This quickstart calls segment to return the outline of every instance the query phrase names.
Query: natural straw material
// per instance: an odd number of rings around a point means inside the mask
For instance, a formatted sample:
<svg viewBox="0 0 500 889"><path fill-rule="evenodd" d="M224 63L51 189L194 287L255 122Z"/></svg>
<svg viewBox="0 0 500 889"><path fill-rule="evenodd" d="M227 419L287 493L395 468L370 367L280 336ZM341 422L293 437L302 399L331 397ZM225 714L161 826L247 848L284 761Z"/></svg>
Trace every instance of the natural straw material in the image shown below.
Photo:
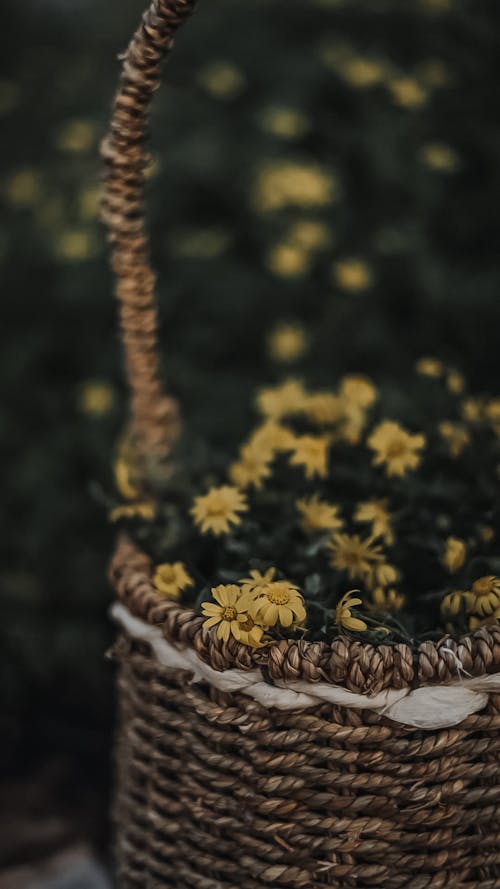
<svg viewBox="0 0 500 889"><path fill-rule="evenodd" d="M490 694L484 708L454 727L425 732L402 726L372 711L325 704L304 711L268 709L244 695L219 691L208 682L193 684L189 672L169 669L158 662L148 644L123 635L115 650L120 666L120 714L117 749L116 836L118 884L121 889L264 889L270 887L313 889L330 886L346 889L500 889L500 790L500 695ZM173 34L194 8L194 0L154 0L126 51L109 134L102 147L107 169L103 216L109 228L132 402L133 436L144 457L167 457L177 425L176 404L164 395L160 379L154 285L143 218L143 187L148 157L145 147L149 102L159 83L162 59L173 43ZM482 629L457 641L449 638L419 645L371 646L341 637L328 644L282 640L257 652L233 640L226 644L202 627L202 617L160 597L153 587L151 560L124 537L119 543L110 572L118 598L134 616L160 629L166 641L189 648L214 669L260 670L267 681L329 682L361 694L457 682L461 676L480 677L500 670L500 628Z"/></svg>

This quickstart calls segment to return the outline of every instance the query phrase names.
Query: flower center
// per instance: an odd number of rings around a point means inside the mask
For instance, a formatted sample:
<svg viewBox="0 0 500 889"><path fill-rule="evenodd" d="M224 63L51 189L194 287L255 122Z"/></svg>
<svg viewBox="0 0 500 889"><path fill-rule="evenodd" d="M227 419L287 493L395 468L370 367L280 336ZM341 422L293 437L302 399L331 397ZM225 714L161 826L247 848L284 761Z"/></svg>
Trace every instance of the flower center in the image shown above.
<svg viewBox="0 0 500 889"><path fill-rule="evenodd" d="M388 446L387 453L390 458L397 458L404 455L406 451L406 446L405 442L401 441L394 441Z"/></svg>
<svg viewBox="0 0 500 889"><path fill-rule="evenodd" d="M289 599L289 591L281 589L273 590L272 588L267 591L267 599L274 604L280 605L284 605L288 603Z"/></svg>
<svg viewBox="0 0 500 889"><path fill-rule="evenodd" d="M224 620L231 621L236 619L237 613L236 609L232 606L226 606L223 611L222 616Z"/></svg>

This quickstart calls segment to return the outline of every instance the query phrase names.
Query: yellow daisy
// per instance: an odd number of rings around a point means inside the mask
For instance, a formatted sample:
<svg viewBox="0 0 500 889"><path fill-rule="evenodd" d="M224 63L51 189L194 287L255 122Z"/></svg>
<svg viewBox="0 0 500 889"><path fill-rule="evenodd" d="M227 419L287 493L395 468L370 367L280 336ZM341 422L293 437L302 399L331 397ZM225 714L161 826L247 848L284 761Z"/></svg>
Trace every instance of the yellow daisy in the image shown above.
<svg viewBox="0 0 500 889"><path fill-rule="evenodd" d="M318 392L307 396L304 406L304 412L311 421L319 425L328 425L337 423L342 418L344 411L344 407L342 399L337 395L327 392Z"/></svg>
<svg viewBox="0 0 500 889"><path fill-rule="evenodd" d="M154 519L156 512L154 503L149 501L130 503L120 505L109 511L109 522L115 523L122 519L129 519L140 518L149 521Z"/></svg>
<svg viewBox="0 0 500 889"><path fill-rule="evenodd" d="M329 544L331 556L331 564L334 569L347 572L350 579L362 579L370 576L375 566L382 561L383 557L381 547L373 543L373 538L363 539L358 535L334 534Z"/></svg>
<svg viewBox="0 0 500 889"><path fill-rule="evenodd" d="M385 464L385 471L387 476L404 476L408 470L415 470L419 465L422 457L418 452L425 446L426 442L425 436L421 434L412 435L396 422L388 421L383 421L374 429L367 442L369 448L375 452L373 460L374 465Z"/></svg>
<svg viewBox="0 0 500 889"><path fill-rule="evenodd" d="M295 624L301 625L305 622L306 614L303 597L295 585L286 580L272 581L262 588L260 594L256 593L255 589L251 592L243 594L241 601L253 619L267 627L274 626L279 623L283 627L289 627Z"/></svg>
<svg viewBox="0 0 500 889"><path fill-rule="evenodd" d="M186 570L185 565L181 562L164 563L156 567L155 573L153 579L153 584L159 593L171 599L178 599L180 595L186 588L194 585L194 582Z"/></svg>
<svg viewBox="0 0 500 889"><path fill-rule="evenodd" d="M382 587L377 587L372 594L372 600L371 607L373 611L385 612L390 614L394 614L401 610L405 603L405 596L394 588L385 589Z"/></svg>
<svg viewBox="0 0 500 889"><path fill-rule="evenodd" d="M358 597L353 597L352 593L358 591L352 591L346 593L340 600L336 607L335 618L335 623L337 627L348 630L362 632L367 629L367 624L362 620L352 616L351 610L352 608L363 604L362 600Z"/></svg>
<svg viewBox="0 0 500 889"><path fill-rule="evenodd" d="M295 435L289 428L272 420L268 420L254 430L249 440L249 444L261 450L270 450L272 453L292 450L295 439Z"/></svg>
<svg viewBox="0 0 500 889"><path fill-rule="evenodd" d="M328 451L330 444L329 438L325 436L319 436L303 435L295 438L293 448L293 452L290 458L290 464L304 467L306 477L310 479L317 475L322 478L326 477L328 470Z"/></svg>
<svg viewBox="0 0 500 889"><path fill-rule="evenodd" d="M210 532L217 536L230 532L230 524L237 525L242 521L239 513L247 511L248 507L245 497L238 488L229 485L210 489L207 494L196 498L190 512L202 533Z"/></svg>
<svg viewBox="0 0 500 889"><path fill-rule="evenodd" d="M463 375L456 370L451 369L453 370L449 370L446 379L446 384L448 389L452 394L459 395L464 391L465 387L465 379Z"/></svg>
<svg viewBox="0 0 500 889"><path fill-rule="evenodd" d="M382 561L375 565L371 576L366 580L374 587L380 586L384 588L396 583L400 580L400 571L392 564Z"/></svg>
<svg viewBox="0 0 500 889"><path fill-rule="evenodd" d="M441 361L435 358L426 356L419 359L416 364L416 371L419 375L437 379L442 376L444 372L444 367Z"/></svg>
<svg viewBox="0 0 500 889"><path fill-rule="evenodd" d="M279 160L270 162L259 171L255 185L254 200L257 209L262 212L280 210L288 206L298 206L311 207L328 205L337 198L338 187L335 179L329 170L316 165L291 161L285 162Z"/></svg>
<svg viewBox="0 0 500 889"><path fill-rule="evenodd" d="M490 615L481 619L473 615L469 619L469 629L472 631L485 627L496 626L500 621L500 606Z"/></svg>
<svg viewBox="0 0 500 889"><path fill-rule="evenodd" d="M440 604L440 608L441 612L444 617L455 617L462 613L465 610L469 611L473 604L474 598L470 592L466 591L455 590L446 595L442 600Z"/></svg>
<svg viewBox="0 0 500 889"><path fill-rule="evenodd" d="M254 443L249 443L241 448L239 460L231 465L229 472L231 482L238 487L245 488L252 485L257 489L261 488L264 480L271 475L271 469L270 465L273 455L271 450L259 447Z"/></svg>
<svg viewBox="0 0 500 889"><path fill-rule="evenodd" d="M279 324L272 332L269 338L269 353L272 359L280 363L284 363L296 361L304 355L307 349L308 343L308 337L302 325L295 323L289 323L287 324Z"/></svg>
<svg viewBox="0 0 500 889"><path fill-rule="evenodd" d="M474 597L473 610L481 617L487 617L493 614L496 609L500 607L500 578L493 576L484 576L475 581L472 586L472 593Z"/></svg>
<svg viewBox="0 0 500 889"><path fill-rule="evenodd" d="M362 502L358 504L354 516L354 521L361 523L370 522L372 526L372 536L375 538L382 537L387 545L392 546L394 542L394 534L391 525L391 517L387 505L389 500L385 499Z"/></svg>
<svg viewBox="0 0 500 889"><path fill-rule="evenodd" d="M301 412L304 408L306 402L307 394L301 382L297 380L288 380L279 385L267 388L260 391L257 396L257 405L262 414L269 418L277 421L286 416L293 415Z"/></svg>
<svg viewBox="0 0 500 889"><path fill-rule="evenodd" d="M444 567L449 573L455 573L461 569L465 562L467 551L466 543L462 539L451 536L447 538L445 545L445 549L441 560Z"/></svg>
<svg viewBox="0 0 500 889"><path fill-rule="evenodd" d="M393 102L401 107L412 109L416 109L421 107L427 102L428 96L427 92L423 86L416 80L410 77L395 77L388 81L387 85L392 96Z"/></svg>
<svg viewBox="0 0 500 889"><path fill-rule="evenodd" d="M216 602L202 602L202 613L208 619L203 622L203 627L207 629L217 625L217 637L227 642L231 635L238 639L239 626L247 621L248 614L241 604L241 590L236 584L220 585L212 589L212 595Z"/></svg>
<svg viewBox="0 0 500 889"><path fill-rule="evenodd" d="M273 581L276 573L276 567L270 567L263 575L259 570L253 569L250 572L250 576L239 581L243 594L251 594L255 597L263 594L268 585Z"/></svg>
<svg viewBox="0 0 500 889"><path fill-rule="evenodd" d="M337 531L343 527L343 519L338 515L339 507L325 501L320 500L317 494L313 496L296 501L296 505L298 510L301 515L301 525L306 532L311 532L325 530Z"/></svg>
<svg viewBox="0 0 500 889"><path fill-rule="evenodd" d="M344 290L351 292L355 292L363 290L371 286L373 282L373 274L369 264L359 259L351 258L338 261L334 264L333 271L334 281L338 286Z"/></svg>
<svg viewBox="0 0 500 889"><path fill-rule="evenodd" d="M438 426L438 433L448 446L449 455L454 458L459 457L465 448L469 445L471 440L469 432L462 425L448 421L441 421Z"/></svg>
<svg viewBox="0 0 500 889"><path fill-rule="evenodd" d="M340 429L341 438L350 445L356 445L360 443L367 420L366 410L354 402L344 400L343 409L343 418Z"/></svg>
<svg viewBox="0 0 500 889"><path fill-rule="evenodd" d="M367 377L352 375L342 378L340 386L340 392L342 397L362 408L368 408L374 404L377 399L377 389Z"/></svg>
<svg viewBox="0 0 500 889"><path fill-rule="evenodd" d="M464 420L471 423L477 423L484 419L484 415L485 407L483 402L478 398L471 398L473 397L465 399L462 403L462 415Z"/></svg>
<svg viewBox="0 0 500 889"><path fill-rule="evenodd" d="M238 622L236 627L232 631L235 638L240 642L253 648L259 648L264 646L267 640L264 636L264 629L261 625L257 624L251 616L247 614L245 622Z"/></svg>

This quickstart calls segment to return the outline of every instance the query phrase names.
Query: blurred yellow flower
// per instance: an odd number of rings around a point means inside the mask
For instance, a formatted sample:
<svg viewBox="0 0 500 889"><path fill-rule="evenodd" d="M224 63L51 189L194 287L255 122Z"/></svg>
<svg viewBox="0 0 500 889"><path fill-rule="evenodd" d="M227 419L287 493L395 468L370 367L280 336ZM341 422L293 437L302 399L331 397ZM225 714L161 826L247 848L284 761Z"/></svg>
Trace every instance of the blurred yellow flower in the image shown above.
<svg viewBox="0 0 500 889"><path fill-rule="evenodd" d="M373 587L386 587L396 583L400 580L400 573L398 569L391 564L384 561L379 562L381 563L375 565L371 575L367 580L368 584Z"/></svg>
<svg viewBox="0 0 500 889"><path fill-rule="evenodd" d="M245 488L252 485L257 489L261 488L264 480L271 475L271 470L270 463L273 457L272 451L258 446L254 443L249 443L241 448L240 453L240 459L231 465L229 471L230 479L235 486Z"/></svg>
<svg viewBox="0 0 500 889"><path fill-rule="evenodd" d="M208 64L201 69L198 76L198 81L203 88L214 97L218 99L231 99L238 95L244 88L246 81L245 77L239 68L232 63L224 60L216 60Z"/></svg>
<svg viewBox="0 0 500 889"><path fill-rule="evenodd" d="M308 117L301 111L292 107L280 106L269 106L263 110L260 116L260 123L263 130L275 136L286 139L294 139L303 136L309 128L310 124Z"/></svg>
<svg viewBox="0 0 500 889"><path fill-rule="evenodd" d="M353 595L354 590L345 594L340 600L336 607L335 618L335 623L338 628L359 632L364 632L367 628L367 624L361 619L352 616L352 608L363 604L362 599Z"/></svg>
<svg viewBox="0 0 500 889"><path fill-rule="evenodd" d="M15 172L7 180L4 188L5 196L9 203L22 207L26 207L34 204L39 200L41 193L41 181L39 173L35 169L26 168Z"/></svg>
<svg viewBox="0 0 500 889"><path fill-rule="evenodd" d="M487 544L492 542L495 537L495 532L492 527L487 525L482 525L479 530L480 537L483 542Z"/></svg>
<svg viewBox="0 0 500 889"><path fill-rule="evenodd" d="M101 189L96 186L86 186L88 187L82 188L78 196L78 205L80 218L84 221L88 222L98 218L100 209Z"/></svg>
<svg viewBox="0 0 500 889"><path fill-rule="evenodd" d="M465 563L467 552L467 547L465 541L456 537L451 536L446 539L444 552L441 560L444 568L450 573L455 573L461 569Z"/></svg>
<svg viewBox="0 0 500 889"><path fill-rule="evenodd" d="M462 416L467 422L474 423L479 422L484 419L484 403L479 399L473 397L465 399L462 403Z"/></svg>
<svg viewBox="0 0 500 889"><path fill-rule="evenodd" d="M474 631L483 627L496 626L500 621L500 606L490 615L486 617L480 618L474 615L470 616L469 621L469 627L470 631Z"/></svg>
<svg viewBox="0 0 500 889"><path fill-rule="evenodd" d="M391 525L391 517L388 508L388 499L381 499L379 500L372 500L358 503L354 516L354 521L361 523L367 522L371 524L373 538L382 537L388 546L392 546L394 542L394 534Z"/></svg>
<svg viewBox="0 0 500 889"><path fill-rule="evenodd" d="M442 420L438 427L438 431L441 437L447 443L450 457L459 457L462 452L470 443L470 436L468 430L458 423L453 423L448 420Z"/></svg>
<svg viewBox="0 0 500 889"><path fill-rule="evenodd" d="M373 465L385 465L386 476L404 476L408 470L415 470L421 462L420 450L425 447L426 441L425 436L421 434L412 435L396 422L388 421L382 421L373 431L367 441L368 447L376 453L373 459Z"/></svg>
<svg viewBox="0 0 500 889"><path fill-rule="evenodd" d="M249 444L264 450L268 449L274 452L286 451L292 449L295 438L294 433L288 428L270 419L265 422L256 428L249 439Z"/></svg>
<svg viewBox="0 0 500 889"><path fill-rule="evenodd" d="M473 597L469 591L452 591L443 598L440 605L441 612L444 617L455 617L462 613L462 612L470 610L473 603Z"/></svg>
<svg viewBox="0 0 500 889"><path fill-rule="evenodd" d="M373 405L377 399L378 395L377 390L373 383L366 377L355 375L346 376L341 380L340 389L341 396L346 399L363 408L367 408Z"/></svg>
<svg viewBox="0 0 500 889"><path fill-rule="evenodd" d="M317 392L307 396L304 406L304 412L310 420L318 425L329 425L337 423L343 417L344 409L343 401L339 396L329 392Z"/></svg>
<svg viewBox="0 0 500 889"><path fill-rule="evenodd" d="M256 208L263 212L283 209L288 206L320 207L329 205L337 196L337 183L332 173L317 165L291 161L272 161L262 167L257 176L254 193L254 200Z"/></svg>
<svg viewBox="0 0 500 889"><path fill-rule="evenodd" d="M331 244L333 235L331 229L325 223L315 220L300 220L292 225L289 230L287 238L288 242L306 252L322 250Z"/></svg>
<svg viewBox="0 0 500 889"><path fill-rule="evenodd" d="M266 388L259 391L257 395L257 406L260 412L270 419L279 420L284 417L296 414L302 412L307 399L307 394L302 383L298 380L293 379L289 379L278 385Z"/></svg>
<svg viewBox="0 0 500 889"><path fill-rule="evenodd" d="M55 241L54 247L56 255L61 259L71 261L81 261L93 258L99 251L98 243L93 232L85 229L69 229L62 232Z"/></svg>
<svg viewBox="0 0 500 889"><path fill-rule="evenodd" d="M405 596L394 588L389 588L377 587L372 594L371 610L392 614L396 614L405 605Z"/></svg>
<svg viewBox="0 0 500 889"><path fill-rule="evenodd" d="M444 372L444 366L440 360L432 357L425 356L418 360L415 368L417 373L422 376L426 376L432 378L438 378L442 376Z"/></svg>
<svg viewBox="0 0 500 889"><path fill-rule="evenodd" d="M396 76L386 82L394 104L410 109L417 109L422 107L427 102L428 96L427 92L423 86L414 78L402 76Z"/></svg>
<svg viewBox="0 0 500 889"><path fill-rule="evenodd" d="M339 514L339 506L321 500L317 494L306 498L301 499L296 502L296 506L301 516L301 524L303 529L307 532L322 531L326 530L335 531L340 530L343 526L343 521Z"/></svg>
<svg viewBox="0 0 500 889"><path fill-rule="evenodd" d="M252 594L256 597L264 594L266 588L274 579L276 572L276 567L271 567L263 573L256 569L250 570L250 577L243 578L239 581L243 594Z"/></svg>
<svg viewBox="0 0 500 889"><path fill-rule="evenodd" d="M194 585L194 582L188 573L185 566L182 562L176 562L174 563L164 563L157 566L153 578L153 584L157 592L171 599L178 599L180 595L185 589Z"/></svg>
<svg viewBox="0 0 500 889"><path fill-rule="evenodd" d="M97 417L105 415L112 409L115 399L115 392L113 386L109 383L105 381L89 380L82 385L79 395L79 405L81 410L85 413Z"/></svg>
<svg viewBox="0 0 500 889"><path fill-rule="evenodd" d="M299 277L308 271L310 264L309 254L304 249L299 247L294 244L286 242L280 242L271 247L267 253L266 264L269 270L275 275L279 277Z"/></svg>
<svg viewBox="0 0 500 889"><path fill-rule="evenodd" d="M459 372L455 370L449 370L447 374L446 381L446 385L448 389L451 393L457 395L462 394L465 388L465 379L463 375Z"/></svg>
<svg viewBox="0 0 500 889"><path fill-rule="evenodd" d="M232 525L237 525L241 523L241 518L239 514L248 510L248 505L245 497L237 487L225 486L211 488L206 495L195 498L194 504L190 511L196 524L200 529L202 533L210 532L216 536L228 533Z"/></svg>
<svg viewBox="0 0 500 889"><path fill-rule="evenodd" d="M453 173L459 170L461 166L461 161L460 156L454 148L444 143L433 142L422 146L419 153L422 163L430 169L438 172Z"/></svg>
<svg viewBox="0 0 500 889"><path fill-rule="evenodd" d="M270 357L279 363L286 363L296 361L304 355L308 347L308 336L303 326L297 323L279 323L271 333L268 341Z"/></svg>
<svg viewBox="0 0 500 889"><path fill-rule="evenodd" d="M266 643L266 638L264 635L264 628L254 621L254 620L248 613L245 620L245 622L239 621L232 631L233 636L241 643L253 648L262 648Z"/></svg>
<svg viewBox="0 0 500 889"><path fill-rule="evenodd" d="M138 498L140 492L138 486L132 482L133 468L129 462L123 457L118 457L114 465L114 475L116 487L123 498L129 500L134 500Z"/></svg>
<svg viewBox="0 0 500 889"><path fill-rule="evenodd" d="M370 88L380 83L384 78L386 74L386 69L384 65L375 60L364 57L353 56L346 59L336 66L339 73L345 81L355 88L364 89Z"/></svg>
<svg viewBox="0 0 500 889"><path fill-rule="evenodd" d="M227 643L231 635L238 640L239 624L245 624L248 618L247 612L241 605L241 590L236 584L228 585L220 585L212 589L212 595L216 602L202 602L202 614L207 618L202 625L207 629L217 625L217 637Z"/></svg>
<svg viewBox="0 0 500 889"><path fill-rule="evenodd" d="M154 519L156 512L154 504L148 501L140 502L122 504L109 511L109 518L110 522L115 523L122 519L129 519L140 518L146 521L150 521Z"/></svg>
<svg viewBox="0 0 500 889"><path fill-rule="evenodd" d="M283 627L289 627L295 623L302 626L306 619L306 611L303 598L297 587L285 579L281 581L270 581L257 595L255 590L243 594L240 601L243 607L250 613L251 617L266 628L274 626L279 623Z"/></svg>
<svg viewBox="0 0 500 889"><path fill-rule="evenodd" d="M322 478L326 477L328 470L328 451L330 444L330 439L325 436L302 435L295 438L292 453L290 457L290 464L303 467L307 478L310 479L317 475Z"/></svg>
<svg viewBox="0 0 500 889"><path fill-rule="evenodd" d="M336 261L333 266L333 274L334 282L342 289L351 292L357 292L369 288L373 283L373 273L369 265L360 259L352 258Z"/></svg>
<svg viewBox="0 0 500 889"><path fill-rule="evenodd" d="M474 598L473 605L473 610L481 617L485 617L489 616L498 608L500 608L500 579L495 576L491 575L481 577L473 583L471 592Z"/></svg>
<svg viewBox="0 0 500 889"><path fill-rule="evenodd" d="M55 144L58 149L62 151L78 153L88 152L94 148L97 140L97 126L95 122L83 119L76 119L66 121L62 124L58 132L55 140Z"/></svg>
<svg viewBox="0 0 500 889"><path fill-rule="evenodd" d="M381 547L373 542L373 538L361 539L360 535L336 534L332 536L329 546L332 567L339 571L346 571L351 580L370 577L374 568L383 558Z"/></svg>

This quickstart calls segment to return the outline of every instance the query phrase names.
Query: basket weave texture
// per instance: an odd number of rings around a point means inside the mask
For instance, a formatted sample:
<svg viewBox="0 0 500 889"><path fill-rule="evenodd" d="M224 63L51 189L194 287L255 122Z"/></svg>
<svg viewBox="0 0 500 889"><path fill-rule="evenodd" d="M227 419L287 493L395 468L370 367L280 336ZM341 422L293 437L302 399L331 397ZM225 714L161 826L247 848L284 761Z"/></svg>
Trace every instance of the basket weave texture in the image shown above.
<svg viewBox="0 0 500 889"><path fill-rule="evenodd" d="M341 889L427 889L500 889L500 695L490 694L482 711L451 728L423 732L397 724L371 711L321 703L312 709L284 711L266 708L241 694L222 692L207 684L190 684L190 673L163 667L147 644L123 635L115 647L119 668L119 722L116 752L117 774L115 808L117 882L124 889L237 889L337 887ZM172 47L174 34L193 9L195 0L153 0L123 57L123 67L109 134L102 145L107 174L102 213L109 230L131 400L133 438L144 459L166 460L179 425L175 402L164 394L159 369L154 283L143 216L143 189L148 157L145 141L150 100L159 83L163 57ZM375 647L341 638L331 644L282 641L257 652L233 640L226 644L202 628L202 618L158 596L152 585L150 560L126 539L120 540L110 574L118 598L133 616L159 629L168 642L189 648L214 669L260 670L267 681L329 682L363 695L457 681L457 669L477 678L500 670L500 628L482 629L461 639L422 643L416 650L407 645Z"/></svg>

